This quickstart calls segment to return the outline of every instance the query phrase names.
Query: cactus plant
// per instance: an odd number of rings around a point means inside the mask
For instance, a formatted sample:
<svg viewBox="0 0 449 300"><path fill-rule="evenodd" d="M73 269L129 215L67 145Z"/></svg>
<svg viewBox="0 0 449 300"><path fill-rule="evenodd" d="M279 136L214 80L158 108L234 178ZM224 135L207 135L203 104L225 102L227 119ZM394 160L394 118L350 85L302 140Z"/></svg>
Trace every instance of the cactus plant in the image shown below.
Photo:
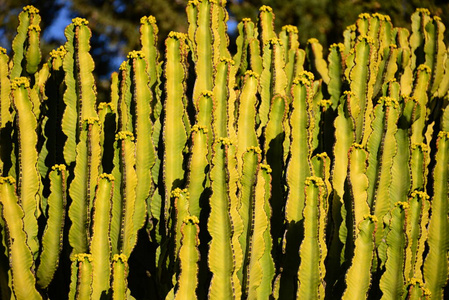
<svg viewBox="0 0 449 300"><path fill-rule="evenodd" d="M185 8L189 25L186 33L172 32L165 39L165 54L157 50L158 28L154 16L140 19L141 48L131 52L111 79L109 102L98 103L88 21L77 17L65 30L67 42L43 62L39 46L39 11L28 5L19 16L19 24L10 55L0 48L0 237L0 294L2 299L154 299L380 299L442 299L448 296L449 205L449 62L443 35L445 28L440 19L419 8L412 17L410 30L394 27L388 16L363 14L343 32L342 43L333 44L327 52L315 38L300 49L297 28L288 24L276 33L272 8L262 6L257 20L244 19L239 23L235 54L228 49L226 0L191 0Z"/></svg>

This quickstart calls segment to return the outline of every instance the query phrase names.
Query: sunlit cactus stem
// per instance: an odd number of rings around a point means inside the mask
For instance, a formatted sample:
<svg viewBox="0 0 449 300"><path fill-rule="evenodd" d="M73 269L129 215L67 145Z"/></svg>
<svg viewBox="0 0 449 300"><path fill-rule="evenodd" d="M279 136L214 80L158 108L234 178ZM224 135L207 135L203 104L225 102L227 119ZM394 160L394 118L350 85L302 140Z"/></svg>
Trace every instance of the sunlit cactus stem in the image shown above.
<svg viewBox="0 0 449 300"><path fill-rule="evenodd" d="M187 217L183 220L183 224L181 229L182 235L182 245L179 252L180 266L181 271L178 280L178 289L175 295L175 299L191 299L196 298L196 292L195 292L197 285L198 268L197 264L199 260L199 253L198 248L199 238L198 240L199 228L198 224L199 222L198 217L193 216Z"/></svg>
<svg viewBox="0 0 449 300"><path fill-rule="evenodd" d="M14 53L12 61L13 63L10 75L10 79L35 73L41 58L41 54L39 44L40 44L39 37L40 29L39 25L41 20L38 9L31 5L29 5L24 7L22 12L19 15L19 23L16 35L12 43L12 49ZM23 66L26 66L26 70L23 70Z"/></svg>
<svg viewBox="0 0 449 300"><path fill-rule="evenodd" d="M38 252L39 244L37 237L38 230L37 219L41 213L39 208L40 196L39 190L40 188L40 178L37 166L38 153L36 148L37 142L37 135L35 130L37 126L37 122L36 117L32 111L33 105L31 101L29 81L26 77L19 77L12 82L11 89L12 102L15 112L15 117L17 140L16 146L18 151L16 167L17 185L17 196L24 213L24 229L27 233L27 238L28 244L35 258Z"/></svg>
<svg viewBox="0 0 449 300"><path fill-rule="evenodd" d="M18 198L15 192L15 187L16 181L11 177L0 177L0 194L1 214L4 221L6 231L8 234L7 242L9 261L12 277L12 290L16 299L43 299L35 288L36 280L34 273L34 263L33 254L27 244L27 236L22 219L24 218L24 212L22 208L19 204Z"/></svg>

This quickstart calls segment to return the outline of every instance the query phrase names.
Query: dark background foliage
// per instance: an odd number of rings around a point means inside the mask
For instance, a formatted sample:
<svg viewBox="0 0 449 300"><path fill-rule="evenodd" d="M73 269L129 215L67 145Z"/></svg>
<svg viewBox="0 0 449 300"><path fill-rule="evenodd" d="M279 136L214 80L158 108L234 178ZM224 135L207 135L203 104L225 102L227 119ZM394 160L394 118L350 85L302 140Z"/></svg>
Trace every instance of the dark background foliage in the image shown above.
<svg viewBox="0 0 449 300"><path fill-rule="evenodd" d="M43 62L47 60L49 52L65 42L64 29L74 17L83 17L88 19L93 35L91 42L100 100L106 98L110 73L116 71L128 52L139 48L139 26L141 17L151 15L156 17L159 30L159 45L162 52L164 39L170 31L187 32L187 22L184 8L189 0L0 0L0 46L6 48L10 53L10 46L16 32L17 17L24 5L33 5L39 9L41 17ZM432 14L441 17L445 24L449 25L449 4L446 0L301 0L228 0L227 6L230 17L228 29L232 42L236 35L236 25L243 17L249 17L256 21L259 7L263 5L270 5L276 15L275 26L278 31L284 25L290 24L298 27L300 43L304 46L309 38L317 38L326 50L330 44L342 41L342 34L344 29L355 22L359 14L364 12L388 14L391 18L394 26L410 28L410 17L417 7L428 8Z"/></svg>

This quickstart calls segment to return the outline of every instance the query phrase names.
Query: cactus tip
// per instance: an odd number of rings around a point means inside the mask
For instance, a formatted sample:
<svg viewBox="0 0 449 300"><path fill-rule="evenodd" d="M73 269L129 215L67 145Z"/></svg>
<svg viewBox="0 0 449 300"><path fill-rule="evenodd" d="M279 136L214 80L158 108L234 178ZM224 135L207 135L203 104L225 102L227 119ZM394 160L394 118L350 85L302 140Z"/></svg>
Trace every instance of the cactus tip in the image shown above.
<svg viewBox="0 0 449 300"><path fill-rule="evenodd" d="M322 159L324 159L329 158L329 157L326 152L324 152L316 154L316 157Z"/></svg>
<svg viewBox="0 0 449 300"><path fill-rule="evenodd" d="M430 11L426 8L417 8L416 11L417 13L421 13L425 15L430 15Z"/></svg>
<svg viewBox="0 0 449 300"><path fill-rule="evenodd" d="M242 22L246 23L247 22L252 22L251 18L244 18L243 17Z"/></svg>
<svg viewBox="0 0 449 300"><path fill-rule="evenodd" d="M390 17L388 15L384 15L379 13L375 13L371 16L378 19L381 21L390 21Z"/></svg>
<svg viewBox="0 0 449 300"><path fill-rule="evenodd" d="M126 71L127 69L127 61L123 61L120 66L119 69L119 71Z"/></svg>
<svg viewBox="0 0 449 300"><path fill-rule="evenodd" d="M198 6L200 2L199 0L189 0L187 5Z"/></svg>
<svg viewBox="0 0 449 300"><path fill-rule="evenodd" d="M272 174L272 170L270 166L271 165L266 164L262 164L260 165L261 169L265 170L266 172L270 174L271 172Z"/></svg>
<svg viewBox="0 0 449 300"><path fill-rule="evenodd" d="M398 100L392 97L391 97L384 96L379 99L379 103L383 101L387 107L399 108L399 104Z"/></svg>
<svg viewBox="0 0 449 300"><path fill-rule="evenodd" d="M314 77L313 73L306 71L302 71L304 72L300 72L297 77L293 80L293 84L298 84L309 85L314 81Z"/></svg>
<svg viewBox="0 0 449 300"><path fill-rule="evenodd" d="M395 44L391 44L389 45L390 49L397 49L397 45Z"/></svg>
<svg viewBox="0 0 449 300"><path fill-rule="evenodd" d="M336 50L343 51L345 48L343 43L334 43L330 45L329 50L330 51L336 48L338 49Z"/></svg>
<svg viewBox="0 0 449 300"><path fill-rule="evenodd" d="M211 97L213 96L213 92L209 90L205 90L203 91L202 91L200 95L203 96L207 97Z"/></svg>
<svg viewBox="0 0 449 300"><path fill-rule="evenodd" d="M430 67L424 64L422 64L418 66L417 70L420 71L424 71L428 73L429 74L431 74L432 71Z"/></svg>
<svg viewBox="0 0 449 300"><path fill-rule="evenodd" d="M223 62L228 63L228 64L233 66L235 63L233 59L226 57L221 57L220 60L220 62Z"/></svg>
<svg viewBox="0 0 449 300"><path fill-rule="evenodd" d="M189 224L190 223L196 225L194 224L199 224L199 220L198 217L194 216L189 216L185 217L183 221L185 224Z"/></svg>
<svg viewBox="0 0 449 300"><path fill-rule="evenodd" d="M259 147L251 146L249 147L248 147L246 151L248 152L251 151L255 152L257 154L262 154L262 150Z"/></svg>
<svg viewBox="0 0 449 300"><path fill-rule="evenodd" d="M31 25L28 27L28 31L30 32L33 31L37 32L41 32L41 29L39 25Z"/></svg>
<svg viewBox="0 0 449 300"><path fill-rule="evenodd" d="M359 42L366 41L366 43L371 44L369 45L374 45L374 39L372 37L365 35L361 35L363 36L359 36L358 39Z"/></svg>
<svg viewBox="0 0 449 300"><path fill-rule="evenodd" d="M142 51L138 51L134 50L130 52L129 52L127 56L128 59L136 59L141 58L141 59L145 57L144 53Z"/></svg>
<svg viewBox="0 0 449 300"><path fill-rule="evenodd" d="M171 197L174 198L179 198L184 194L187 198L189 194L187 190L188 189L183 189L178 188L174 189L171 193Z"/></svg>
<svg viewBox="0 0 449 300"><path fill-rule="evenodd" d="M309 38L307 42L308 44L319 43L318 39L314 38L310 38L310 40Z"/></svg>
<svg viewBox="0 0 449 300"><path fill-rule="evenodd" d="M102 173L99 177L101 179L106 179L110 181L114 181L115 179L113 175L111 174L106 173Z"/></svg>
<svg viewBox="0 0 449 300"><path fill-rule="evenodd" d="M140 19L140 23L141 25L150 24L156 24L156 18L154 16L150 15L149 17L145 16Z"/></svg>
<svg viewBox="0 0 449 300"><path fill-rule="evenodd" d="M325 185L323 179L321 177L315 176L310 176L305 179L305 185L311 185L313 184L317 186L323 186Z"/></svg>
<svg viewBox="0 0 449 300"><path fill-rule="evenodd" d="M362 13L360 14L359 14L358 18L361 19L365 19L367 20L371 18L370 14L366 13Z"/></svg>
<svg viewBox="0 0 449 300"><path fill-rule="evenodd" d="M449 139L449 132L444 131L440 131L438 134L438 138L444 138Z"/></svg>
<svg viewBox="0 0 449 300"><path fill-rule="evenodd" d="M192 126L191 130L192 134L193 132L197 132L202 131L203 133L207 133L208 131L207 127L203 125L199 125L195 124L196 125Z"/></svg>
<svg viewBox="0 0 449 300"><path fill-rule="evenodd" d="M89 23L87 19L86 21L86 19L77 17L77 18L72 19L72 22L74 26L79 26L86 25L86 27Z"/></svg>
<svg viewBox="0 0 449 300"><path fill-rule="evenodd" d="M353 143L352 146L353 148L358 149L364 149L364 146L361 144L357 143Z"/></svg>
<svg viewBox="0 0 449 300"><path fill-rule="evenodd" d="M425 191L415 190L411 193L410 197L413 198L418 197L418 198L427 200L431 198L429 196Z"/></svg>
<svg viewBox="0 0 449 300"><path fill-rule="evenodd" d="M271 12L273 11L271 7L266 5L264 5L260 7L259 11L262 12Z"/></svg>
<svg viewBox="0 0 449 300"><path fill-rule="evenodd" d="M227 146L231 145L232 143L230 139L226 137L220 137L219 139L218 137L217 143L220 143Z"/></svg>
<svg viewBox="0 0 449 300"><path fill-rule="evenodd" d="M323 99L319 102L319 106L325 109L331 106L332 105L332 101L331 100Z"/></svg>
<svg viewBox="0 0 449 300"><path fill-rule="evenodd" d="M403 201L399 201L395 203L395 207L399 207L400 209L404 210L409 208L409 204L406 202Z"/></svg>
<svg viewBox="0 0 449 300"><path fill-rule="evenodd" d="M367 214L363 216L364 221L365 220L368 219L374 223L377 223L378 221L377 217L374 215Z"/></svg>
<svg viewBox="0 0 449 300"><path fill-rule="evenodd" d="M23 10L25 12L27 12L31 14L37 14L39 13L39 9L38 9L35 7L31 5L28 5L24 7Z"/></svg>
<svg viewBox="0 0 449 300"><path fill-rule="evenodd" d="M87 125L92 125L99 122L99 118L97 117L87 117L89 118L85 118L84 121Z"/></svg>
<svg viewBox="0 0 449 300"><path fill-rule="evenodd" d="M179 40L185 40L186 38L186 34L178 32L172 31L171 31L168 36L168 38L173 38Z"/></svg>
<svg viewBox="0 0 449 300"><path fill-rule="evenodd" d="M121 131L117 133L115 138L117 141L120 140L124 140L128 138L130 138L131 141L134 140L134 137L132 132L128 131Z"/></svg>
<svg viewBox="0 0 449 300"><path fill-rule="evenodd" d="M7 176L9 177L0 177L0 184L6 183L15 184L16 180L11 176Z"/></svg>
<svg viewBox="0 0 449 300"><path fill-rule="evenodd" d="M15 90L16 89L20 88L22 85L25 88L29 88L30 86L30 84L28 78L24 77L17 77L19 78L14 78L11 83L11 89Z"/></svg>
<svg viewBox="0 0 449 300"><path fill-rule="evenodd" d="M418 148L423 152L428 152L429 149L428 148L427 144L423 143L413 143L411 147L413 151L414 150Z"/></svg>
<svg viewBox="0 0 449 300"><path fill-rule="evenodd" d="M63 171L67 170L66 169L66 166L63 164L59 164L52 166L52 170Z"/></svg>
<svg viewBox="0 0 449 300"><path fill-rule="evenodd" d="M247 70L245 73L245 77L253 77L257 79L259 78L259 74L258 74L255 72L251 70Z"/></svg>
<svg viewBox="0 0 449 300"><path fill-rule="evenodd" d="M53 49L49 54L51 58L63 58L67 52L64 46L61 46L57 49Z"/></svg>
<svg viewBox="0 0 449 300"><path fill-rule="evenodd" d="M72 257L72 261L78 262L82 262L86 259L90 262L92 262L92 255L87 253L78 253L80 254L76 254Z"/></svg>
<svg viewBox="0 0 449 300"><path fill-rule="evenodd" d="M286 25L282 27L282 30L287 32L289 33L293 33L297 34L298 32L298 28L296 26L292 25Z"/></svg>
<svg viewBox="0 0 449 300"><path fill-rule="evenodd" d="M115 105L113 103L107 102L101 102L98 106L98 110L103 110L107 108L108 106L112 112L113 111L115 110Z"/></svg>
<svg viewBox="0 0 449 300"><path fill-rule="evenodd" d="M115 254L113 257L113 262L116 262L120 260L124 263L126 263L128 259L126 255L122 253L123 254Z"/></svg>

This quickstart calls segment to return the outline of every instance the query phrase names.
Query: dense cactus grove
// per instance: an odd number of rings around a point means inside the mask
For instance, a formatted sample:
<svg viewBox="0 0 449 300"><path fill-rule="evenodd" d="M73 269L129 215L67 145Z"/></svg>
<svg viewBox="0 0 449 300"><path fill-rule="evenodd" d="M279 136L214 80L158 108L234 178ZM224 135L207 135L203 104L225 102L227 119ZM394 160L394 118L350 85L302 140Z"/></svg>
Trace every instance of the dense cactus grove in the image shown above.
<svg viewBox="0 0 449 300"><path fill-rule="evenodd" d="M274 30L274 13L270 7L261 6L258 20L243 19L238 26L236 54L230 54L225 0L194 0L187 3L188 33L171 32L167 37L160 37L154 16L141 18L141 49L130 52L118 71L111 75L109 102L98 103L88 21L77 17L65 29L66 43L51 53L47 61L41 61L39 10L29 5L22 10L11 53L0 47L0 237L0 299L231 299L442 299L448 297L449 203L449 58L443 38L444 24L425 9L418 9L411 18L411 30L394 27L388 16L363 14L342 33L342 42L324 50L318 40L310 39L306 45L298 45L298 28L286 24L279 33ZM156 39L165 38L165 53L159 53Z"/></svg>

